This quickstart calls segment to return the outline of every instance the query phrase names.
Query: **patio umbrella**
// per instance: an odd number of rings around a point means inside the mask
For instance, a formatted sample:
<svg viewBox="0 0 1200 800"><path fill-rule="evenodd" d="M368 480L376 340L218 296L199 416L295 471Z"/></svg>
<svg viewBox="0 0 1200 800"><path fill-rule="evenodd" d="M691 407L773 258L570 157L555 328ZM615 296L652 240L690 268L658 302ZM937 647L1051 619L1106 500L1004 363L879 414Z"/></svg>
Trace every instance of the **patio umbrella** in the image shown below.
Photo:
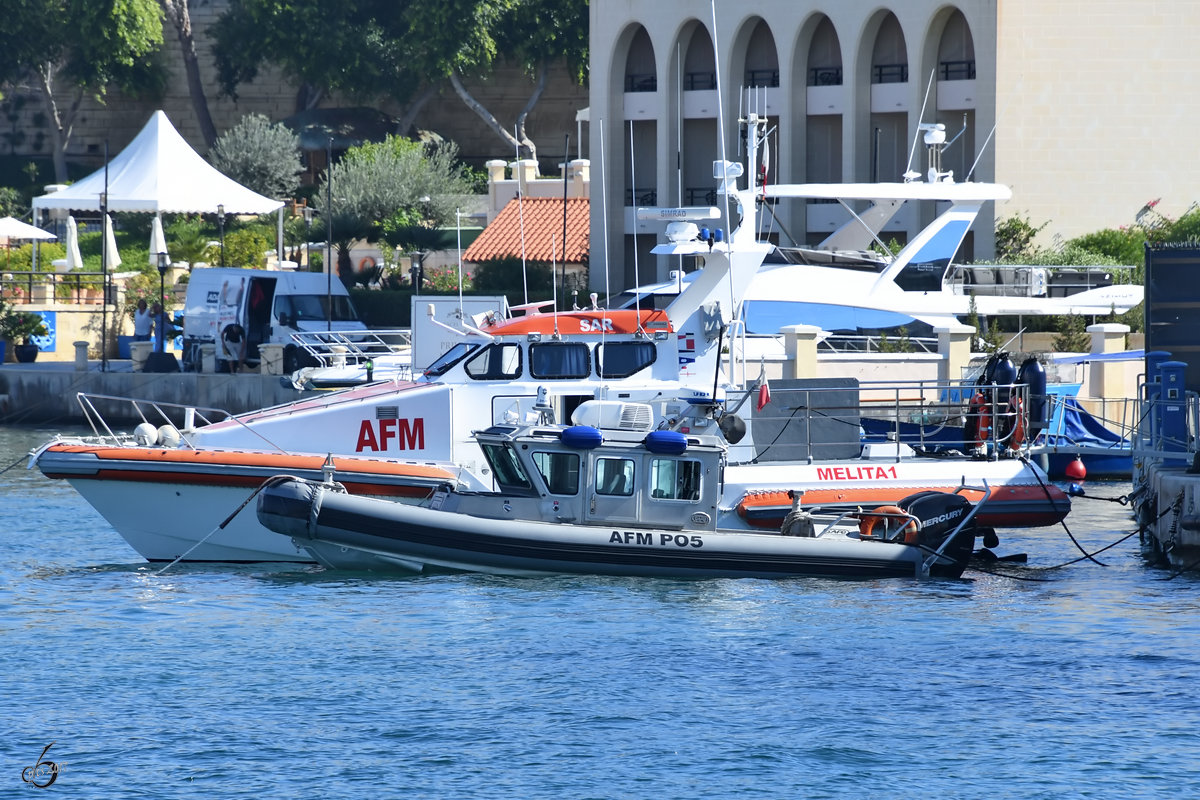
<svg viewBox="0 0 1200 800"><path fill-rule="evenodd" d="M6 265L11 257L11 239L31 239L46 240L58 238L55 235L32 225L23 222L10 216L0 218L0 237L6 238L7 244L8 256L6 260Z"/></svg>
<svg viewBox="0 0 1200 800"><path fill-rule="evenodd" d="M82 259L79 248L77 222L73 216L69 216L66 225L66 234L64 242L66 250L65 264L61 268L61 272L69 272L82 267Z"/></svg>
<svg viewBox="0 0 1200 800"><path fill-rule="evenodd" d="M113 229L110 215L106 214L104 218L104 250L106 261L106 268L111 271L122 263L117 246Z"/></svg>
<svg viewBox="0 0 1200 800"><path fill-rule="evenodd" d="M149 259L151 266L158 266L158 254L168 252L162 225L161 214L156 214L152 221L152 227L150 240Z"/></svg>

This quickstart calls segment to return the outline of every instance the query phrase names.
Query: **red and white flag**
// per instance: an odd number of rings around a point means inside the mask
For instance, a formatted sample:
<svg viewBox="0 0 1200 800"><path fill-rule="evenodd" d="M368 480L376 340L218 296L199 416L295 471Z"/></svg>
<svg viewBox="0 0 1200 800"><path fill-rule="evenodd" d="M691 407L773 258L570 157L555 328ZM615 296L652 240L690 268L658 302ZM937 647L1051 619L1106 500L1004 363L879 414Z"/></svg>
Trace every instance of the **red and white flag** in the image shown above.
<svg viewBox="0 0 1200 800"><path fill-rule="evenodd" d="M768 382L764 380L760 385L758 391L758 396L756 410L760 411L771 402L771 395Z"/></svg>

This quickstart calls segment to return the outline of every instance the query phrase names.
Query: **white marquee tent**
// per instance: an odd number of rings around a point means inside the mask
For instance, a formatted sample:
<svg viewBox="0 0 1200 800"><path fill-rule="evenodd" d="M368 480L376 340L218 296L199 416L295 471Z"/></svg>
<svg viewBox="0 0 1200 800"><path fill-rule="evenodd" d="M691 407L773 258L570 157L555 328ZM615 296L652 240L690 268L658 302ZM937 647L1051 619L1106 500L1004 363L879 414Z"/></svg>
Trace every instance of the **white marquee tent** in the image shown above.
<svg viewBox="0 0 1200 800"><path fill-rule="evenodd" d="M226 213L263 214L282 208L283 203L256 193L220 173L191 148L171 124L163 111L155 112L143 129L109 164L107 170L107 206L109 212L186 213L218 214L218 206L223 206ZM61 190L34 198L33 210L100 211L100 194L105 191L106 171L102 168L87 177Z"/></svg>

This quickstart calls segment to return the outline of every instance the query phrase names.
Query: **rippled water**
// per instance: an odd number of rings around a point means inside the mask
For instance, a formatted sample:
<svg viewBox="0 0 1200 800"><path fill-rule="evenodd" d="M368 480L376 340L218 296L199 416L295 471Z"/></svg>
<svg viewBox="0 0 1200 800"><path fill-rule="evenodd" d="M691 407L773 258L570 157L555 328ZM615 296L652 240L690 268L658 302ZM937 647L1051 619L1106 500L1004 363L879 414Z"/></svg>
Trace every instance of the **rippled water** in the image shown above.
<svg viewBox="0 0 1200 800"><path fill-rule="evenodd" d="M61 766L47 792L82 797L679 798L724 797L1154 798L1200 796L1200 704L1196 692L1200 661L1200 580L1144 566L1133 538L1088 562L1049 572L1036 570L1079 556L1062 529L1002 533L1001 553L1029 552L1028 566L999 565L1011 578L971 571L964 581L713 580L700 582L589 578L509 579L475 576L373 577L294 566L185 566L157 575L66 484L17 467L0 475L5 520L0 578L0 795L26 788L20 774L53 741L44 758ZM1068 525L1082 544L1094 550L1133 530L1128 510L1115 503L1079 499ZM0 429L0 469L49 433L30 429ZM1092 495L1119 496L1128 484L1093 484Z"/></svg>

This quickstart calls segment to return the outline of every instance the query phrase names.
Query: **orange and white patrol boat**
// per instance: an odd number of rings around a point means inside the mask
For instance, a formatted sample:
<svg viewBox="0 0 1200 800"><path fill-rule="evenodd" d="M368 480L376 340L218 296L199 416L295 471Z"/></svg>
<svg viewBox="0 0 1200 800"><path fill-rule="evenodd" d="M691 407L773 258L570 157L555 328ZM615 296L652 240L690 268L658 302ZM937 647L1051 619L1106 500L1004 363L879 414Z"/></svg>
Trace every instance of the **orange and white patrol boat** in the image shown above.
<svg viewBox="0 0 1200 800"><path fill-rule="evenodd" d="M791 404L758 396L759 386L728 381L721 351L748 286L773 245L756 239L756 151L766 120L751 117L746 188L738 188L739 166L719 161L714 169L724 208L638 209L639 217L665 223L665 241L654 248L655 254L692 257L700 269L666 309L580 309L479 322L461 318L455 344L411 379L393 378L236 416L135 401L145 422L131 435L116 435L97 412L121 398L80 397L95 436L50 441L32 454L31 462L50 477L68 480L140 554L151 560L248 561L309 559L289 542L262 527L252 513L239 512L266 478L282 472L312 478L331 471L351 492L404 499L424 497L442 482L467 491L491 488L494 477L472 432L496 425L567 423L642 430L647 426L692 434L723 434L731 469L745 469L747 486L855 493L847 502L875 503L892 499L898 487L933 488L986 481L998 494L1008 485L1043 487L1047 507L993 524L1017 524L1061 518L1068 508L1032 465L1019 461L938 459L918 469L914 455L894 451L878 456L860 444L858 416L846 418L829 453L812 447L822 441L812 433L829 413L799 414L809 401ZM1008 189L993 184L929 183L919 196L950 203L935 225L961 238L981 203L1008 196ZM579 417L573 412L585 404L604 421ZM739 224L731 225L728 207L735 207Z"/></svg>

